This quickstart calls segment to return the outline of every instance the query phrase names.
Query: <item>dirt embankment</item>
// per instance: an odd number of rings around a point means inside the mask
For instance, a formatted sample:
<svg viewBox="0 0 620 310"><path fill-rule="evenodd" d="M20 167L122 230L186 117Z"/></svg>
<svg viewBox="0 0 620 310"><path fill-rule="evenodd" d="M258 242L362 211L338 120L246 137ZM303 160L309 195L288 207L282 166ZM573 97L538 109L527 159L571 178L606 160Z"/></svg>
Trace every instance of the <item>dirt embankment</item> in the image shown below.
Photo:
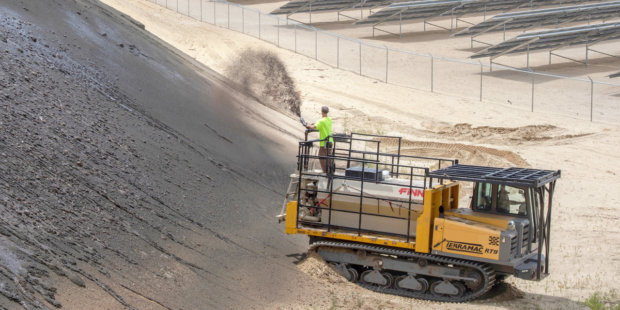
<svg viewBox="0 0 620 310"><path fill-rule="evenodd" d="M269 123L260 109L242 109L238 98L226 95L230 90L221 77L214 75L208 80L209 71L173 53L133 22L94 1L31 2L9 1L0 11L0 309L74 308L86 305L90 308L191 309L259 306L275 296L281 287L280 278L297 274L284 256L269 260L270 264L258 271L253 266L265 263L270 252L293 253L304 246L288 241L278 229L264 229L273 225L288 171L287 161L277 158L277 152L267 146L286 142L273 140L292 134Z"/></svg>

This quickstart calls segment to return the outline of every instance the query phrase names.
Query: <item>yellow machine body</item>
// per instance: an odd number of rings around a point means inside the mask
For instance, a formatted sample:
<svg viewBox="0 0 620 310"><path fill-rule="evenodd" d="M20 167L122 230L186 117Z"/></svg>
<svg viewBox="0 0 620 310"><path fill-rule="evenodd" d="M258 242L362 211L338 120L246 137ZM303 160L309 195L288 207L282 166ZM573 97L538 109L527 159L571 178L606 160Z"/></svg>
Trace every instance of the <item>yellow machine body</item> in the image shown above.
<svg viewBox="0 0 620 310"><path fill-rule="evenodd" d="M506 229L509 217L474 212L470 209L458 209L460 183L452 182L424 190L424 211L416 218L416 236L408 241L403 238L373 234L361 234L333 229L329 231L323 228L301 227L297 226L297 201L289 201L286 208L285 233L290 234L304 234L312 236L409 249L422 253L428 253L435 251L495 260L499 259L499 244L501 231ZM439 209L443 208L442 217Z"/></svg>
<svg viewBox="0 0 620 310"><path fill-rule="evenodd" d="M497 260L499 259L499 250L501 230L490 225L476 222L456 217L445 217L435 219L433 235L433 250L448 253L457 254L482 258Z"/></svg>

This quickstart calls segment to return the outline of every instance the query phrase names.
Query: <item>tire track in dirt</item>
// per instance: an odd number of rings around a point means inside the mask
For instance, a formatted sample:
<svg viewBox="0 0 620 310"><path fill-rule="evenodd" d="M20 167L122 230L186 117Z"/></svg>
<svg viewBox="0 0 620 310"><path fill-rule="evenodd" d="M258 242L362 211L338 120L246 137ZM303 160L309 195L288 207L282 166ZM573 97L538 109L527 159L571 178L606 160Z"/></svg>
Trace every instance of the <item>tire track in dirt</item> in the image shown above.
<svg viewBox="0 0 620 310"><path fill-rule="evenodd" d="M589 135L591 133L581 133L567 134L567 130L551 125L530 125L518 127L502 127L482 126L476 127L467 123L462 123L451 126L432 125L430 129L439 136L465 140L469 141L501 144L512 143L520 144L530 142L553 141L573 139Z"/></svg>
<svg viewBox="0 0 620 310"><path fill-rule="evenodd" d="M402 139L400 153L406 155L443 158L448 159L458 159L460 164L466 164L492 166L504 167L513 166L529 167L529 164L519 155L513 152L494 148L477 145L471 145L458 143L423 141L415 141L406 139ZM381 145L387 147L387 151L395 153L398 151L397 142L393 139L381 139Z"/></svg>

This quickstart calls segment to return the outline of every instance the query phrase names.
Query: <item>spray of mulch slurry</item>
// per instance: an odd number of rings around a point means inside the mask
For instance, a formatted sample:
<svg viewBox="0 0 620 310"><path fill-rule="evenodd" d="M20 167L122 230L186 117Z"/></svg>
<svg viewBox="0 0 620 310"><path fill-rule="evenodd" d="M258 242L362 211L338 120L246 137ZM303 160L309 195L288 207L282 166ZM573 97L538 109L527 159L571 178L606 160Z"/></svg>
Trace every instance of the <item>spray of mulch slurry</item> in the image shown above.
<svg viewBox="0 0 620 310"><path fill-rule="evenodd" d="M277 110L288 114L292 113L298 117L300 113L301 98L293 80L289 75L283 62L279 59L277 55L268 51L258 51L247 49L239 55L225 71L226 75L233 81L243 88L245 92L251 94L255 97L262 103Z"/></svg>

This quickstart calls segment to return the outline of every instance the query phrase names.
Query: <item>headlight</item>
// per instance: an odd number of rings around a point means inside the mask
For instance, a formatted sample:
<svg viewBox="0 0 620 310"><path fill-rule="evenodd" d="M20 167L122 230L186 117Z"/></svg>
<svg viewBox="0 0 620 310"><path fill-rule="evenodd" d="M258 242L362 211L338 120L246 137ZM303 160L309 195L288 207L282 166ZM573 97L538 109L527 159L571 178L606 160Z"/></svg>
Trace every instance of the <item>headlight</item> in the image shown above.
<svg viewBox="0 0 620 310"><path fill-rule="evenodd" d="M514 230L516 229L515 224L516 223L512 220L510 220L507 225L507 229L510 230Z"/></svg>

